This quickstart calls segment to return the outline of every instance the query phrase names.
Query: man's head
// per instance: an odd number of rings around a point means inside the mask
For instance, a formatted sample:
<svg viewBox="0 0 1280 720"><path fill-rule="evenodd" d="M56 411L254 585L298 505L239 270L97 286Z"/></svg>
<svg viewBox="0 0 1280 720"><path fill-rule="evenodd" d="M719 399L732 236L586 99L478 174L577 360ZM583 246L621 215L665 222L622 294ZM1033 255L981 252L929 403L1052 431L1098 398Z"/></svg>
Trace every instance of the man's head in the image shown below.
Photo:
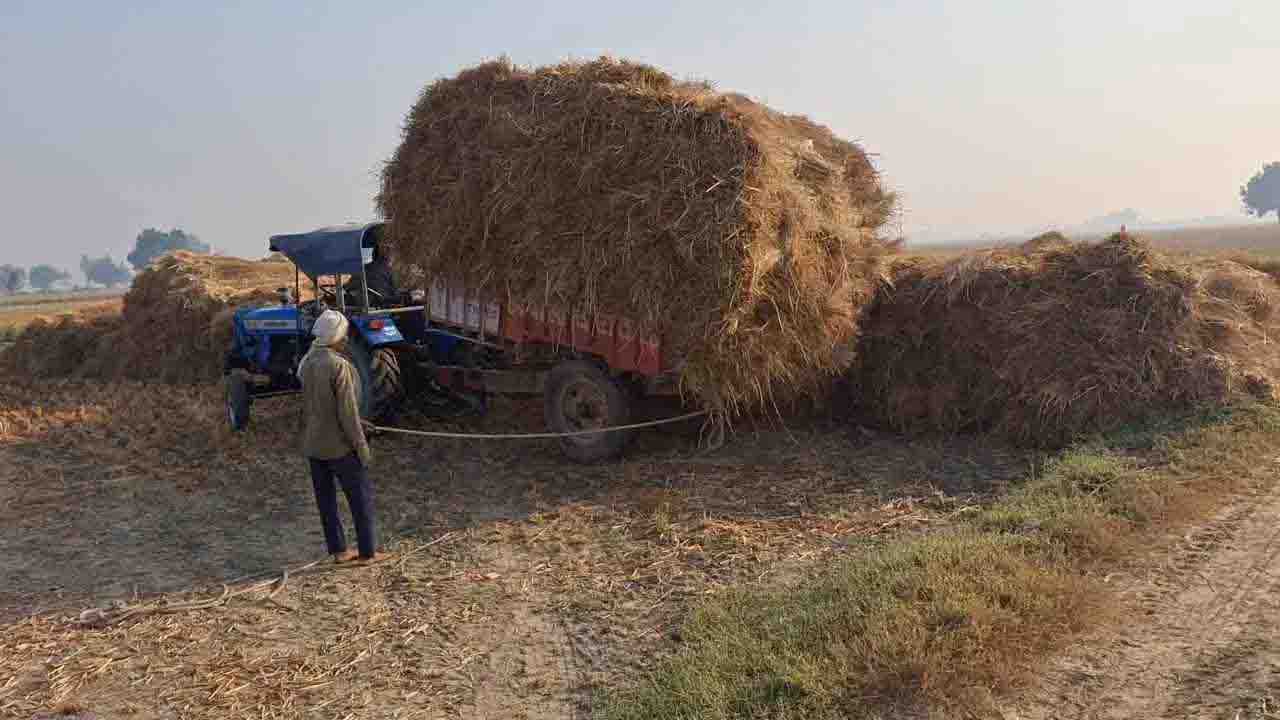
<svg viewBox="0 0 1280 720"><path fill-rule="evenodd" d="M348 320L340 313L333 310L324 310L317 319L312 330L315 345L339 349L346 339L348 331Z"/></svg>

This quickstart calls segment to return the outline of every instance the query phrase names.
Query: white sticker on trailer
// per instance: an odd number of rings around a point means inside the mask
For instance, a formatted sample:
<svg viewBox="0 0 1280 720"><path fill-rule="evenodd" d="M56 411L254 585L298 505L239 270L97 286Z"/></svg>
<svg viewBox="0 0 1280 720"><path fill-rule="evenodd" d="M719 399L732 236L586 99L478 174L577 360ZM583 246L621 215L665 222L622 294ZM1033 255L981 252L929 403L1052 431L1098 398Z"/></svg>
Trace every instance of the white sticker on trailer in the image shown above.
<svg viewBox="0 0 1280 720"><path fill-rule="evenodd" d="M489 335L497 335L500 331L500 323L501 309L499 305L494 303L485 304L484 332Z"/></svg>
<svg viewBox="0 0 1280 720"><path fill-rule="evenodd" d="M453 324L459 326L464 325L465 317L465 302L461 293L451 292L449 310L448 321Z"/></svg>
<svg viewBox="0 0 1280 720"><path fill-rule="evenodd" d="M448 297L446 288L441 280L437 279L433 281L430 291L430 313L433 320L447 321L448 317Z"/></svg>

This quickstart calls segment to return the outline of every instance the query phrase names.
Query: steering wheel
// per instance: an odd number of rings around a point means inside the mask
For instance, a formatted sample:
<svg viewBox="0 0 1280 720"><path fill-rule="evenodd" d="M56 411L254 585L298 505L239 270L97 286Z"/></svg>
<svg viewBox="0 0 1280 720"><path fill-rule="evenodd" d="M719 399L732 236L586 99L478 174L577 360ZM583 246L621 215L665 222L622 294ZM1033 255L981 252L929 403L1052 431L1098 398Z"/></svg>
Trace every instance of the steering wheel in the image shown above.
<svg viewBox="0 0 1280 720"><path fill-rule="evenodd" d="M330 305L336 304L336 294L331 287L319 287L319 295L318 299L324 302L325 304Z"/></svg>

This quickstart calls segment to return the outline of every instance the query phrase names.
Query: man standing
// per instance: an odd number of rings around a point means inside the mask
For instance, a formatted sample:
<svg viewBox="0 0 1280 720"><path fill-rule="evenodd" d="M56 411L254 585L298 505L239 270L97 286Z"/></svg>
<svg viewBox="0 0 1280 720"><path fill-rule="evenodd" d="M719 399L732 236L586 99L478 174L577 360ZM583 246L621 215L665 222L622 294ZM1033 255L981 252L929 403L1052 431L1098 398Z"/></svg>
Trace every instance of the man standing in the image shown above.
<svg viewBox="0 0 1280 720"><path fill-rule="evenodd" d="M335 480L340 483L351 510L357 533L360 562L370 562L382 559L383 553L378 553L373 504L373 489L367 473L370 451L360 418L357 377L354 367L340 352L347 342L348 322L342 314L328 309L318 317L312 331L313 343L297 371L302 384L306 417L303 451L309 461L314 490L328 550L336 562L346 562L358 558L346 548L346 534L339 515Z"/></svg>

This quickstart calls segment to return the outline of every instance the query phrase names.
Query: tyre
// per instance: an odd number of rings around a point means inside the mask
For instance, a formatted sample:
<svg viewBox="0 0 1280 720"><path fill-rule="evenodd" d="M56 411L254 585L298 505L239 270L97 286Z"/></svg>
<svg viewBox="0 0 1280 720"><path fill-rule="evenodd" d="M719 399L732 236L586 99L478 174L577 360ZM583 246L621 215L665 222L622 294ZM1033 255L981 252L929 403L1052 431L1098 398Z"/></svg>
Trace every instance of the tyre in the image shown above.
<svg viewBox="0 0 1280 720"><path fill-rule="evenodd" d="M233 371L225 377L225 394L227 414L231 429L238 432L246 429L249 423L251 411L251 400L247 380L243 372Z"/></svg>
<svg viewBox="0 0 1280 720"><path fill-rule="evenodd" d="M360 343L353 342L349 348L360 379L360 406L362 418L377 422L391 420L401 408L406 396L404 380L398 356L392 348L378 348L371 351Z"/></svg>
<svg viewBox="0 0 1280 720"><path fill-rule="evenodd" d="M584 361L573 360L560 363L550 373L547 379L544 396L544 415L549 429L554 432L573 432L628 424L630 416L630 406L626 393L600 367ZM561 449L568 457L580 462L594 462L618 457L625 445L628 434L625 430L560 438Z"/></svg>

